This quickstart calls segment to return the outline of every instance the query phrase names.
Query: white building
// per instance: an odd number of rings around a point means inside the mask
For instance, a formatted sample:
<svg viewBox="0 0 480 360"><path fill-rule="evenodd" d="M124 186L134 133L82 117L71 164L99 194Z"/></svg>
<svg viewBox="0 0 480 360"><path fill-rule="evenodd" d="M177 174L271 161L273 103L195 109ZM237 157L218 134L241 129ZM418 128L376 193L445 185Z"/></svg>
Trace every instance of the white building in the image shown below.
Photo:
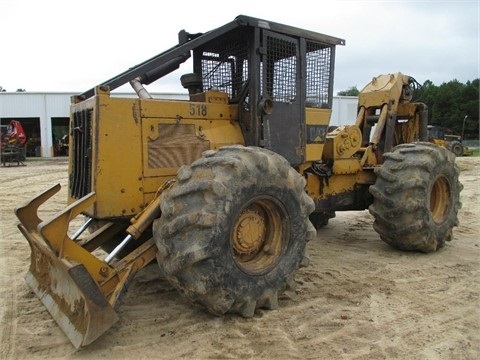
<svg viewBox="0 0 480 360"><path fill-rule="evenodd" d="M69 110L71 97L77 93L55 92L42 93L32 92L0 92L0 125L8 125L14 119L21 122L28 138L26 152L27 157L49 157L66 155L57 151L55 145L64 135L68 134ZM347 125L355 123L357 107L357 97L334 97L333 101L332 114L330 125L335 126ZM170 99L188 99L188 94L163 93L159 94L151 93L155 98ZM134 94L112 93L112 96L135 96Z"/></svg>

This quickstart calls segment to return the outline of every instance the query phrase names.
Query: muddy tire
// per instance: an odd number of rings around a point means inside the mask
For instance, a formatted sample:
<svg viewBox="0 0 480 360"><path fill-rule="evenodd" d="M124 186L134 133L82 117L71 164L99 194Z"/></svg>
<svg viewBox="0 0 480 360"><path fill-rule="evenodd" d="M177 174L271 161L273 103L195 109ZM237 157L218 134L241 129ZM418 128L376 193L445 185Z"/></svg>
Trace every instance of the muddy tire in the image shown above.
<svg viewBox="0 0 480 360"><path fill-rule="evenodd" d="M459 196L463 186L459 181L459 170L455 163L455 156L447 149L428 143L401 144L385 155L385 163L374 171L377 176L376 184L370 187L370 192L374 198L373 204L369 207L369 211L375 218L373 226L383 241L400 250L428 252L433 252L444 246L445 242L452 240L452 228L458 225L457 213L461 206Z"/></svg>
<svg viewBox="0 0 480 360"><path fill-rule="evenodd" d="M304 191L305 181L288 163L284 158L270 151L254 147L230 146L214 151L208 151L190 166L179 168L177 181L173 187L162 194L161 205L162 216L154 222L153 233L158 249L158 263L163 274L179 292L194 302L203 305L212 314L238 313L245 317L253 317L256 308L278 308L278 295L292 282L294 274L304 260L306 243L317 234L309 220L309 215L314 209L314 204Z"/></svg>

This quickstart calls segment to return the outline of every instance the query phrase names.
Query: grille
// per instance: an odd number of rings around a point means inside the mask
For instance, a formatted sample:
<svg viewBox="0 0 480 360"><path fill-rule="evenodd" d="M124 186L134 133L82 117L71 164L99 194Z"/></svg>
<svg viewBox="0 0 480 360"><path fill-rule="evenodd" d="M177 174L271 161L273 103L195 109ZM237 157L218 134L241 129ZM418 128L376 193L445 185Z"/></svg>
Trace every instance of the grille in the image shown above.
<svg viewBox="0 0 480 360"><path fill-rule="evenodd" d="M70 176L70 196L77 199L81 198L91 192L91 185L92 163L91 155L92 139L92 109L79 111L74 113L71 125L72 142L69 146L73 146L72 169Z"/></svg>
<svg viewBox="0 0 480 360"><path fill-rule="evenodd" d="M195 126L192 124L177 124L173 125L167 124L158 124L159 136L156 140L148 142L148 166L151 168L171 168L189 164L201 157L202 153L210 148L210 142L197 137L195 133Z"/></svg>
<svg viewBox="0 0 480 360"><path fill-rule="evenodd" d="M324 45L312 42L307 42L306 67L306 105L320 107L330 106L329 102L330 86L330 79L331 63L332 49Z"/></svg>

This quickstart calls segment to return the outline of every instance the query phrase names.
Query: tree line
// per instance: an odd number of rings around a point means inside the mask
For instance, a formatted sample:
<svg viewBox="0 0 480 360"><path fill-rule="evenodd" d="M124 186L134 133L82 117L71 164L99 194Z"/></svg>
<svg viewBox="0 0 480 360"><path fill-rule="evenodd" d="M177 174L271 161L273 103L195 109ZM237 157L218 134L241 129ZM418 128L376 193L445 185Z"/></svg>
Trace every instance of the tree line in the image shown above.
<svg viewBox="0 0 480 360"><path fill-rule="evenodd" d="M476 79L462 83L457 80L453 80L437 86L430 80L425 81L421 86L416 89L414 97L414 101L423 102L428 106L428 114L429 124L446 127L461 135L463 130L464 139L467 140L479 139L479 108L480 110L479 96L480 80ZM338 92L337 95L342 96L358 96L359 91L355 86L343 91Z"/></svg>

